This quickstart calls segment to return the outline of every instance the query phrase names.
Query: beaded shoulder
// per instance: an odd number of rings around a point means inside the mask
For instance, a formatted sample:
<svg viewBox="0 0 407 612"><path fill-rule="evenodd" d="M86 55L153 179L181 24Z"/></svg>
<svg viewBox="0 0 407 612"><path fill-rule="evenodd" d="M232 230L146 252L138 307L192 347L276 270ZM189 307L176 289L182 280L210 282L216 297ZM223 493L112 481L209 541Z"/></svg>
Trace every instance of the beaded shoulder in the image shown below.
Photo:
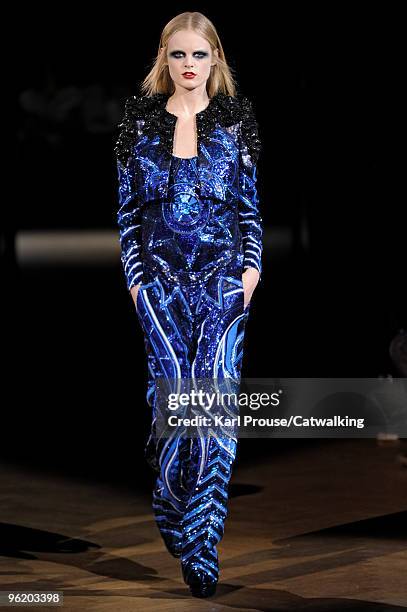
<svg viewBox="0 0 407 612"><path fill-rule="evenodd" d="M150 97L142 95L134 95L126 98L124 115L122 121L118 125L119 134L115 144L114 150L117 158L122 164L126 165L131 155L136 136L137 127L135 121L138 119L144 119L151 114L151 110L157 106L157 96Z"/></svg>
<svg viewBox="0 0 407 612"><path fill-rule="evenodd" d="M247 147L253 162L257 164L262 148L262 144L259 132L259 127L252 101L247 97L242 97L240 102L242 119L241 128L242 141Z"/></svg>
<svg viewBox="0 0 407 612"><path fill-rule="evenodd" d="M134 119L140 119L145 118L147 114L154 110L158 106L161 99L161 94L156 94L152 96L139 95L135 95L131 96L126 99L125 110L125 115L128 114Z"/></svg>
<svg viewBox="0 0 407 612"><path fill-rule="evenodd" d="M242 145L246 147L251 157L253 163L257 163L262 147L261 139L259 133L259 127L252 101L246 96L240 94L233 96L222 94L217 94L217 103L214 107L213 111L219 124L226 126L241 122L241 131Z"/></svg>

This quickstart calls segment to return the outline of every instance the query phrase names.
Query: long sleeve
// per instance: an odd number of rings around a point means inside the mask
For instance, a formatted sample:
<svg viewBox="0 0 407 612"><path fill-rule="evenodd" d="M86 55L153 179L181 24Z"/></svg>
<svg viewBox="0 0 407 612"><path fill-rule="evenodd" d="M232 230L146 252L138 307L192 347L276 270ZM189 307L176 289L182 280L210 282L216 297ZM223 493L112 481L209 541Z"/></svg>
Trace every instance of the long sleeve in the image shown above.
<svg viewBox="0 0 407 612"><path fill-rule="evenodd" d="M120 133L115 149L117 159L118 193L117 223L119 230L119 238L121 250L121 261L126 280L128 291L143 280L143 269L141 241L140 205L137 194L134 165L131 143L133 142L134 126L134 121L131 116L129 104L127 101L124 118L119 125Z"/></svg>
<svg viewBox="0 0 407 612"><path fill-rule="evenodd" d="M241 122L239 168L239 225L242 235L244 251L244 269L252 267L258 270L261 278L262 273L263 231L263 221L260 213L257 186L257 163L261 147L261 143L258 132L258 127L251 101L247 98L242 98L243 118Z"/></svg>

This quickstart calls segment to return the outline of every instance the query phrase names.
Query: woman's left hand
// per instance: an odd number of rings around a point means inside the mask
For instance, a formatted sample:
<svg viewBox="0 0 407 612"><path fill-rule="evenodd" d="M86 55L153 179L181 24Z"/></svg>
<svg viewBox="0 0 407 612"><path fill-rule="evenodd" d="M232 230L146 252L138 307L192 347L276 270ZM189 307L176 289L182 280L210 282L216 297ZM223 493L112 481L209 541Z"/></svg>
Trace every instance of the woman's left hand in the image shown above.
<svg viewBox="0 0 407 612"><path fill-rule="evenodd" d="M258 283L260 276L259 272L256 268L250 267L243 272L242 277L243 286L244 294L244 309L248 305L252 297L252 295Z"/></svg>

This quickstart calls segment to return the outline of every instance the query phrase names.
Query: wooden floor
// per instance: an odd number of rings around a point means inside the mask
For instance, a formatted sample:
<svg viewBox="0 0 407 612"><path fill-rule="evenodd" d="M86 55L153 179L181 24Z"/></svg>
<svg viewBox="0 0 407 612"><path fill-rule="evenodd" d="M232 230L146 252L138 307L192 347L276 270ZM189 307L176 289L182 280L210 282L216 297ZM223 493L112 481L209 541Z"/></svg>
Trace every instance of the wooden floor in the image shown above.
<svg viewBox="0 0 407 612"><path fill-rule="evenodd" d="M225 534L220 546L220 580L216 595L208 600L193 599L182 579L178 560L172 558L165 550L152 517L148 492L140 493L122 485L117 487L3 465L1 469L0 591L55 590L64 592L64 611L124 612L138 610L276 611L299 610L318 612L367 610L374 611L407 609L407 469L396 460L400 447L379 447L375 440L333 440L280 453L272 458L237 466L234 472Z"/></svg>

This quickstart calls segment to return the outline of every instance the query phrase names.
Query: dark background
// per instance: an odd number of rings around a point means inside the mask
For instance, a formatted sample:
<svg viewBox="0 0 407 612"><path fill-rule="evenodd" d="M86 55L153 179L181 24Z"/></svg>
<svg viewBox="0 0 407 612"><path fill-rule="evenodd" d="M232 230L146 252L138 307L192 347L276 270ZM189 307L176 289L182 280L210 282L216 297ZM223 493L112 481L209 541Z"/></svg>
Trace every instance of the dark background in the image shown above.
<svg viewBox="0 0 407 612"><path fill-rule="evenodd" d="M2 406L4 428L1 452L4 461L40 464L48 469L114 480L138 480L148 471L143 459L143 441L148 432L149 412L145 402L146 365L141 331L119 264L112 266L23 266L13 259L13 234L30 229L116 229L117 181L113 148L126 97L137 93L157 51L160 32L169 19L183 10L200 10L216 25L228 60L234 72L241 92L253 99L264 149L258 167L258 187L267 238L262 285L255 290L246 341L243 377L373 377L397 373L389 354L390 341L406 323L404 193L400 177L405 158L400 116L404 72L401 65L401 17L393 7L384 13L370 5L368 13L353 6L290 8L286 10L241 7L180 4L146 8L107 7L88 14L71 4L42 11L27 8L19 27L19 45L15 55L16 161L11 201L3 203L3 302L7 307L4 324L6 372ZM242 440L240 460L254 453L271 453L299 440ZM277 239L286 227L294 237L291 246Z"/></svg>

